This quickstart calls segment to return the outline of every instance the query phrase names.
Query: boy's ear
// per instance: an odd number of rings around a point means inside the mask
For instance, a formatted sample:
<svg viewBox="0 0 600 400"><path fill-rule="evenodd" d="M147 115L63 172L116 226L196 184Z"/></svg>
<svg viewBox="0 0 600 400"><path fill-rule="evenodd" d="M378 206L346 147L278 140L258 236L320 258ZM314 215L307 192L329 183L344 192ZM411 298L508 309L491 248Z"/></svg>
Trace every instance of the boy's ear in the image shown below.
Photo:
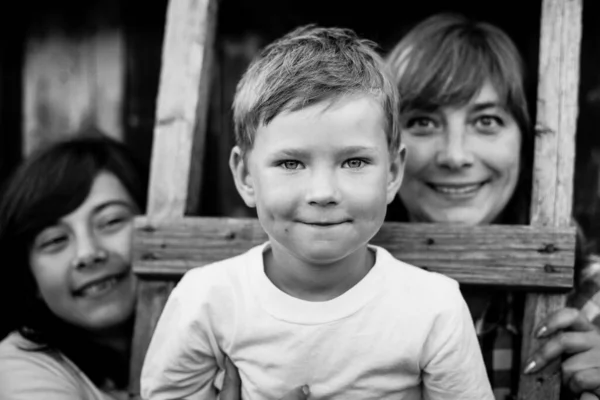
<svg viewBox="0 0 600 400"><path fill-rule="evenodd" d="M235 146L232 150L230 156L229 164L234 180L236 188L242 198L247 206L252 208L256 206L254 186L252 178L250 174L246 160L239 146Z"/></svg>
<svg viewBox="0 0 600 400"><path fill-rule="evenodd" d="M406 159L406 147L401 143L399 147L398 151L390 155L390 168L388 176L387 191L387 204L389 204L393 201L397 194L400 188L403 179Z"/></svg>

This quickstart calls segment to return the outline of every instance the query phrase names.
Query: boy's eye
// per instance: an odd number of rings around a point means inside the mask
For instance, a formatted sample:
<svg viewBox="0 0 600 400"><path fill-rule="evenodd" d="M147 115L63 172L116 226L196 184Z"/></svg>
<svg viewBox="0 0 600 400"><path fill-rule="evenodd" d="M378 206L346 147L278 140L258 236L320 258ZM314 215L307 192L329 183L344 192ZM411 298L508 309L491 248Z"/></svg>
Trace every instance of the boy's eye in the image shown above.
<svg viewBox="0 0 600 400"><path fill-rule="evenodd" d="M364 167L366 164L365 160L354 158L356 159L351 159L344 162L343 166L345 166L348 168L354 169L358 169Z"/></svg>
<svg viewBox="0 0 600 400"><path fill-rule="evenodd" d="M279 165L283 167L284 169L293 170L300 169L302 166L300 162L295 160L285 160L287 161L282 161Z"/></svg>

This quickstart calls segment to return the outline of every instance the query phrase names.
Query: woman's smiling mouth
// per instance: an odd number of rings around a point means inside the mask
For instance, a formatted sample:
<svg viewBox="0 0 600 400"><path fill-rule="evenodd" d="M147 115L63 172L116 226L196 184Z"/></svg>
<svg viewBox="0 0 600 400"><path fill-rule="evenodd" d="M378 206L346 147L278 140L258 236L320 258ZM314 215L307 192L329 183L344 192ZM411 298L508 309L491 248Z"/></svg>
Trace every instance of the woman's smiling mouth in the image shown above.
<svg viewBox="0 0 600 400"><path fill-rule="evenodd" d="M485 184L489 183L489 180L479 182L475 183L468 183L460 184L454 183L450 184L442 183L436 183L426 182L426 184L429 188L438 193L448 197L468 197L473 195L477 193Z"/></svg>

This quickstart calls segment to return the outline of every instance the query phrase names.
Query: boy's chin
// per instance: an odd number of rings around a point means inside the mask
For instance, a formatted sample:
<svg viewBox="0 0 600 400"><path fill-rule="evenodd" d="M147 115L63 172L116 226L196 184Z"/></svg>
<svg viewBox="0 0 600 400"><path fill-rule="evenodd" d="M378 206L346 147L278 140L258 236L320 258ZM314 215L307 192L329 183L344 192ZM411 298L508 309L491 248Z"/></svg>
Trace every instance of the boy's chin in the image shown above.
<svg viewBox="0 0 600 400"><path fill-rule="evenodd" d="M295 253L305 262L315 265L320 265L325 266L340 262L355 252L359 248L348 248L346 247L336 248L336 246L329 244L321 246L312 246L309 248L299 248L295 249Z"/></svg>

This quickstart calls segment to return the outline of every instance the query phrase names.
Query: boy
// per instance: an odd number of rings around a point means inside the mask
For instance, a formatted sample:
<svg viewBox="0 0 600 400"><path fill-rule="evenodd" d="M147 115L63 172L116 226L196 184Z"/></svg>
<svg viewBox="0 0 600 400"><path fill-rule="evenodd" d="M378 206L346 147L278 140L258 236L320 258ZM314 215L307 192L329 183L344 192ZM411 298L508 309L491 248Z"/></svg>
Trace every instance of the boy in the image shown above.
<svg viewBox="0 0 600 400"><path fill-rule="evenodd" d="M152 339L142 373L142 396L147 399L216 398L215 378L228 356L240 371L243 399L277 399L293 387L308 385L312 399L493 399L469 312L454 280L397 261L386 250L367 244L383 224L387 205L395 196L402 180L405 152L400 142L397 93L371 43L358 38L352 31L308 26L295 30L267 47L249 67L237 88L234 104L237 146L232 150L230 164L238 191L248 206L256 207L259 220L270 240L240 256L188 272L171 294Z"/></svg>

